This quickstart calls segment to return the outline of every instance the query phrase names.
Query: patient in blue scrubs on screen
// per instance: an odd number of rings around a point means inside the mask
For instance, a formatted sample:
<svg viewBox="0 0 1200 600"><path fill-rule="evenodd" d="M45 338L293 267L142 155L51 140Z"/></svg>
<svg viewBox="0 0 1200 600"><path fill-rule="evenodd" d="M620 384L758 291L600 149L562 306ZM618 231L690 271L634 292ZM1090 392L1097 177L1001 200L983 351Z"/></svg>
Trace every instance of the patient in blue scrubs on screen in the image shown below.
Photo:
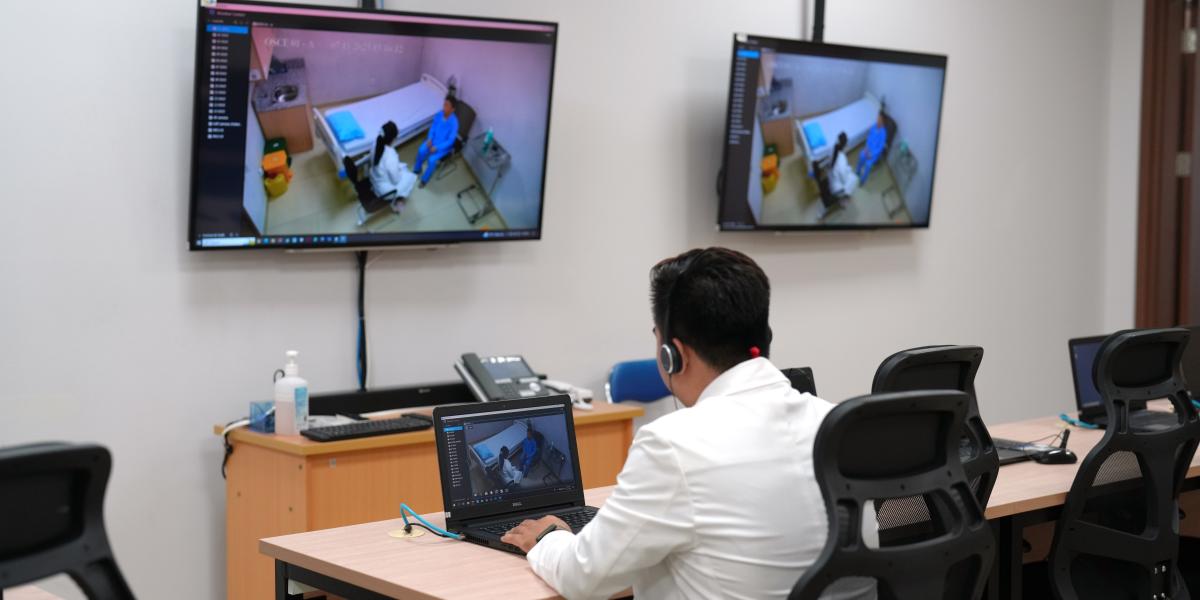
<svg viewBox="0 0 1200 600"><path fill-rule="evenodd" d="M446 96L443 105L443 110L434 117L426 139L421 145L418 151L414 171L420 175L420 187L425 187L435 170L439 162L450 152L458 135L459 123L455 111L457 100L452 96Z"/></svg>
<svg viewBox="0 0 1200 600"><path fill-rule="evenodd" d="M869 129L866 141L866 146L860 153L856 169L860 184L864 184L873 167L882 155L886 147L887 141L887 134L884 113L880 111L876 124Z"/></svg>

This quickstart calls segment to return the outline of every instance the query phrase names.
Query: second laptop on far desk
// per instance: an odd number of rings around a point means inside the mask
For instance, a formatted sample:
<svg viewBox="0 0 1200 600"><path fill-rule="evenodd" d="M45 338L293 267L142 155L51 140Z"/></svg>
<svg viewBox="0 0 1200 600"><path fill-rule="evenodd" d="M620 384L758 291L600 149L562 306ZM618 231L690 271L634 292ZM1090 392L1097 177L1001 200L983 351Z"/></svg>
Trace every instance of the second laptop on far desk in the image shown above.
<svg viewBox="0 0 1200 600"><path fill-rule="evenodd" d="M1102 344L1108 336L1092 336L1068 340L1077 408L1080 421L1103 428L1107 426L1108 418L1104 401L1093 379L1094 364ZM1143 429L1152 430L1166 429L1178 425L1178 419L1174 413L1148 410L1145 401L1129 403L1129 421L1132 426Z"/></svg>

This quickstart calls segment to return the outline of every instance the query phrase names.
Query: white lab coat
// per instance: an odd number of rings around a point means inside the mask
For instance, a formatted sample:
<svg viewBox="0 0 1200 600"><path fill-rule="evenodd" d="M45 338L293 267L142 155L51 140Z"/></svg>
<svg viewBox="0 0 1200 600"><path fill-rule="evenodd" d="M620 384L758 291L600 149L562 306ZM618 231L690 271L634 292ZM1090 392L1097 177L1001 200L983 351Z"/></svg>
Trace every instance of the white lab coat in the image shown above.
<svg viewBox="0 0 1200 600"><path fill-rule="evenodd" d="M859 185L859 179L853 168L849 164L844 152L837 152L834 159L832 167L829 173L830 191L836 196L848 196L852 195Z"/></svg>
<svg viewBox="0 0 1200 600"><path fill-rule="evenodd" d="M385 145L382 156L378 164L372 164L368 174L374 191L377 196L382 198L393 192L400 198L405 198L410 194L418 177L408 169L406 164L400 161L398 154L393 147ZM372 161L374 157L372 149Z"/></svg>
<svg viewBox="0 0 1200 600"><path fill-rule="evenodd" d="M569 600L609 597L632 584L636 597L663 600L688 598L745 599L785 598L806 569L813 564L824 547L828 525L822 497L815 479L812 457L816 431L832 405L822 399L793 391L787 378L764 357L743 362L722 374L706 388L696 406L663 416L639 429L614 491L592 522L577 535L561 531L546 535L527 556L533 570ZM875 598L873 586L859 582L848 592L827 596L831 598Z"/></svg>
<svg viewBox="0 0 1200 600"><path fill-rule="evenodd" d="M519 483L523 477L523 473L518 469L514 467L508 459L503 459L501 469L502 479L506 484Z"/></svg>

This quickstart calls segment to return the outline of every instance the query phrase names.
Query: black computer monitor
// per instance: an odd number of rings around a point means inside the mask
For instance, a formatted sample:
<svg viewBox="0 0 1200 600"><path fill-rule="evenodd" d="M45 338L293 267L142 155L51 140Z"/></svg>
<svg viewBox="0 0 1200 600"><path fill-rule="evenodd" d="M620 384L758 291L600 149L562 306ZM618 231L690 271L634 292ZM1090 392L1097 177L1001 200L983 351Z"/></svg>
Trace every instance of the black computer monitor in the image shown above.
<svg viewBox="0 0 1200 600"><path fill-rule="evenodd" d="M540 238L557 30L555 23L252 2L200 2L197 27L189 244L192 249L345 248Z"/></svg>
<svg viewBox="0 0 1200 600"><path fill-rule="evenodd" d="M734 39L718 222L722 230L920 228L929 227L947 60L946 56L790 40L738 34Z"/></svg>
<svg viewBox="0 0 1200 600"><path fill-rule="evenodd" d="M1109 336L1090 336L1069 340L1069 347L1074 387L1076 396L1077 408L1082 412L1092 412L1098 410L1097 414L1105 412L1103 400L1095 384L1093 375L1095 361L1102 343Z"/></svg>

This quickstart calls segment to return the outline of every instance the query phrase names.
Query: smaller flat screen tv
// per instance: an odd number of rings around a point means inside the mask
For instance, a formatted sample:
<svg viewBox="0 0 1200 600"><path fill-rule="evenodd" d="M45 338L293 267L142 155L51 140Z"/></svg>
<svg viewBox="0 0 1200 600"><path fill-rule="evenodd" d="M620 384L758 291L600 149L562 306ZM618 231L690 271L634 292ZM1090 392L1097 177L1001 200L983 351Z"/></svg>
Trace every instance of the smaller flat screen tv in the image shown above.
<svg viewBox="0 0 1200 600"><path fill-rule="evenodd" d="M721 230L767 230L925 228L929 226L947 57L943 56L771 38L738 34L734 41L718 221Z"/></svg>

